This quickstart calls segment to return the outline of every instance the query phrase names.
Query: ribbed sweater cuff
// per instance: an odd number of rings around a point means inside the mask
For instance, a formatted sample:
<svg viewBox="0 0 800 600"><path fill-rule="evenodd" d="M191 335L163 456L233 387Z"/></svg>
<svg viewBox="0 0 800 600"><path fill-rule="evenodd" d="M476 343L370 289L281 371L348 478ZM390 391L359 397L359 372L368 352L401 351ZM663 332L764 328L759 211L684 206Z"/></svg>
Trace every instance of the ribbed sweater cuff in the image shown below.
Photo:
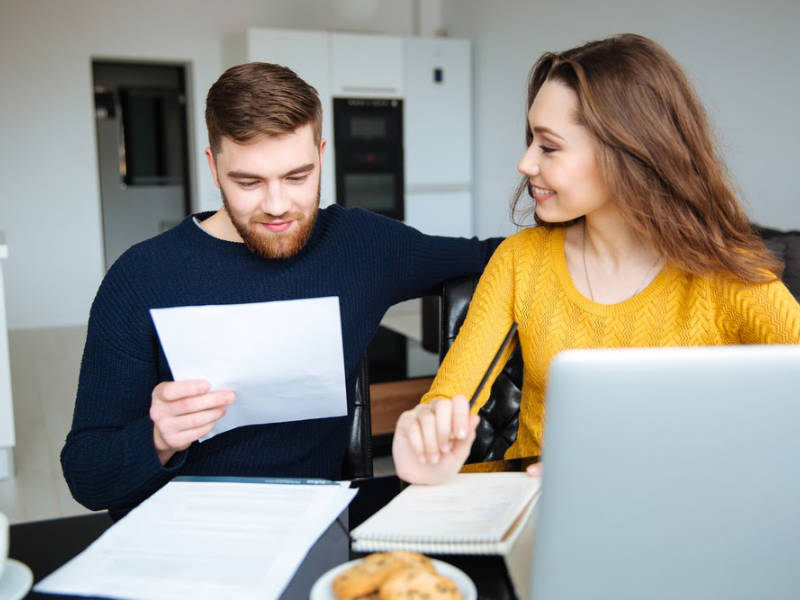
<svg viewBox="0 0 800 600"><path fill-rule="evenodd" d="M153 442L153 421L148 417L143 417L126 427L123 444L123 453L125 464L121 472L126 473L127 485L139 499L150 494L169 480L186 462L188 451L177 452L165 466L161 464Z"/></svg>

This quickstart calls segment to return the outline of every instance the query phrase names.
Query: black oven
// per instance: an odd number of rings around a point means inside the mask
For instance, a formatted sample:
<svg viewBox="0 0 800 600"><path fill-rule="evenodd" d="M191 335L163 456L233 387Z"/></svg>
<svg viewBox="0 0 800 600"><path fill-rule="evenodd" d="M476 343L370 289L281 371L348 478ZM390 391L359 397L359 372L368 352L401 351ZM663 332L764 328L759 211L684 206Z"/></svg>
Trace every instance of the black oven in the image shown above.
<svg viewBox="0 0 800 600"><path fill-rule="evenodd" d="M404 220L402 101L398 99L372 99L334 98L334 140L337 202L343 206L364 208L392 218Z"/></svg>

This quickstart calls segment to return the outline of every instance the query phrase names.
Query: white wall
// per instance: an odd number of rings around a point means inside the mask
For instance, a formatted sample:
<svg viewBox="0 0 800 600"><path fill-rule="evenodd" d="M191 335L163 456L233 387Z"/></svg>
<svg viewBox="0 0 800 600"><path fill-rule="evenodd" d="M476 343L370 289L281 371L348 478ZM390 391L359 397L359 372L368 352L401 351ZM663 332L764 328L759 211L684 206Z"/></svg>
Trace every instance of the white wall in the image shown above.
<svg viewBox="0 0 800 600"><path fill-rule="evenodd" d="M181 62L189 65L191 103L195 209L215 209L219 203L202 155L206 135L202 114L206 90L221 72L221 37L249 26L366 31L406 35L435 29L440 5L442 25L451 36L473 39L475 102L474 187L476 233L482 236L512 233L507 207L517 179L515 166L523 149L525 79L530 66L543 51L564 49L585 41L628 30L654 37L678 58L693 78L717 128L727 162L749 202L752 218L766 225L800 228L792 178L799 156L800 122L794 111L799 88L800 45L794 32L800 19L800 4L792 0L676 0L660 3L648 0L563 0L559 3L536 0L418 0L255 0L0 0L0 230L5 232L10 254L5 266L9 328L45 327L83 323L102 275L102 248L91 78L92 57Z"/></svg>
<svg viewBox="0 0 800 600"><path fill-rule="evenodd" d="M765 225L800 229L800 198L795 177L800 159L800 116L797 109L800 90L800 39L796 30L800 19L800 4L795 0L675 0L663 3L652 0L562 0L554 3L537 0L443 0L443 25L449 35L473 40L474 65L475 163L476 234L483 236L513 233L508 207L513 189L519 178L515 168L524 148L525 93L527 72L542 52L563 50L584 42L623 32L637 32L657 40L682 63L705 103L731 174L739 185L751 218Z"/></svg>
<svg viewBox="0 0 800 600"><path fill-rule="evenodd" d="M413 0L208 0L0 0L0 231L4 231L10 254L5 266L9 329L83 324L103 273L99 188L95 143L91 65L92 58L128 59L178 62L188 64L191 119L190 144L194 174L193 207L205 211L219 207L218 194L208 174L202 151L207 141L203 116L205 93L221 72L221 41L224 35L252 26L361 31L406 35L414 33L420 17Z"/></svg>

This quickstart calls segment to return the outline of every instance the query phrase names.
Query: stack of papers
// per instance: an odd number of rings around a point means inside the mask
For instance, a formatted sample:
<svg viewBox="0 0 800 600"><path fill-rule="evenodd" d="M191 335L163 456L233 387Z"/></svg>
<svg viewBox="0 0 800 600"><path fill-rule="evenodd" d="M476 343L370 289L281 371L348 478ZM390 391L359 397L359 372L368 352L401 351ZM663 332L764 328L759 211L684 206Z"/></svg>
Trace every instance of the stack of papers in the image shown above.
<svg viewBox="0 0 800 600"><path fill-rule="evenodd" d="M241 482L212 479L208 481L176 480L168 484L108 530L85 551L36 585L36 592L147 600L236 598L260 600L279 597L313 544L348 505L357 491L332 482L285 480L281 483Z"/></svg>

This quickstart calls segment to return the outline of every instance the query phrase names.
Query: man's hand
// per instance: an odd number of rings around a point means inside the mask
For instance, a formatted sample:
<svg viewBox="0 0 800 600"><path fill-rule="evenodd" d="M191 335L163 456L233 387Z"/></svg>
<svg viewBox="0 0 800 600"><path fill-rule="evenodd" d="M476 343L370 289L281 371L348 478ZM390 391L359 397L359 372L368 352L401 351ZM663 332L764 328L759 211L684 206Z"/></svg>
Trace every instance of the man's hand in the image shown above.
<svg viewBox="0 0 800 600"><path fill-rule="evenodd" d="M191 443L207 434L226 411L226 406L232 404L235 399L234 392L225 390L209 392L210 385L207 381L193 380L174 382L162 382L153 389L150 412L150 416L154 423L154 443L160 462L164 464L177 452L188 448Z"/></svg>
<svg viewBox="0 0 800 600"><path fill-rule="evenodd" d="M470 414L468 401L462 394L451 399L439 398L428 404L421 404L412 409L401 414L395 430L392 453L397 474L400 478L411 483L434 484L443 482L453 477L465 462L475 437L476 428L480 420L479 416Z"/></svg>

